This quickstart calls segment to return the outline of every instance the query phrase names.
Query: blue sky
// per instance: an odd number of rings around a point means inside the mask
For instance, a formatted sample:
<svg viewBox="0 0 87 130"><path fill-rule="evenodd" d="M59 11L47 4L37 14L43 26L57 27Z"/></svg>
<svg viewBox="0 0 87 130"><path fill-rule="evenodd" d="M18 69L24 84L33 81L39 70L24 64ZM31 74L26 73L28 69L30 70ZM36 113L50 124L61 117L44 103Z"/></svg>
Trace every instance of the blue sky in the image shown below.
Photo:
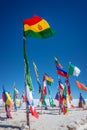
<svg viewBox="0 0 87 130"><path fill-rule="evenodd" d="M87 57L86 59L87 53L87 4L86 0L49 0L51 1L43 0L24 0L19 0L11 1L13 0L4 1L6 0L1 0L0 3L0 96L2 92L2 86L4 85L7 91L8 90L11 94L12 97L13 93L13 85L15 81L16 87L20 92L19 98L20 97L22 92L24 89L24 69L23 48L23 26L22 21L27 18L31 17L35 14L42 17L46 20L47 20L53 30L57 31L55 35L47 39L45 39L27 38L26 44L27 48L27 52L29 64L30 71L33 85L33 90L34 98L39 98L40 96L38 93L38 86L33 66L32 62L35 61L36 64L39 72L39 76L42 83L42 79L45 72L46 73L51 76L54 80L54 82L50 88L52 97L56 97L55 96L57 90L58 80L58 76L56 72L56 69L54 61L54 57L56 56L59 60L59 61L62 65L64 70L67 71L68 69L68 65L70 61L75 65L80 68L81 72L78 78L79 81L83 83L87 86ZM79 92L82 92L83 97L87 99L87 92L78 89L76 85L75 81L78 77L72 76L70 78L71 89L73 98L78 98L79 96ZM63 81L66 79L62 77L61 80Z"/></svg>

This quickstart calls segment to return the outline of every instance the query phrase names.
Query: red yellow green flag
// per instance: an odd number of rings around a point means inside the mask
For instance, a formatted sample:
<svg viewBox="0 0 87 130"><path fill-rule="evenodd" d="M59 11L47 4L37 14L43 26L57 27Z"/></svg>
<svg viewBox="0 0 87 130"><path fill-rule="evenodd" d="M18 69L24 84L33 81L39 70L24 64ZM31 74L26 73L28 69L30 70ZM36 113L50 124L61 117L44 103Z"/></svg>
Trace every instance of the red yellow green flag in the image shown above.
<svg viewBox="0 0 87 130"><path fill-rule="evenodd" d="M23 20L24 30L24 36L27 37L42 38L47 38L51 36L56 32L54 31L50 28L50 26L46 20L36 15L33 16L33 17Z"/></svg>

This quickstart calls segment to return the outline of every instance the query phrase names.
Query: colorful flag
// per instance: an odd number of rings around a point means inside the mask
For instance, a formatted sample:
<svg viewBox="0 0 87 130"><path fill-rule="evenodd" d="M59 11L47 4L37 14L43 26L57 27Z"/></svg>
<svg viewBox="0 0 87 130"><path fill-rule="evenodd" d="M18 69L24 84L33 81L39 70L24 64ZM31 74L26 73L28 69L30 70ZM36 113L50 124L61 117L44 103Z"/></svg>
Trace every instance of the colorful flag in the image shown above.
<svg viewBox="0 0 87 130"><path fill-rule="evenodd" d="M54 58L56 66L60 67L58 68L63 68L61 64L59 62L57 58L56 57Z"/></svg>
<svg viewBox="0 0 87 130"><path fill-rule="evenodd" d="M46 80L48 85L52 85L50 84L54 81L52 77L51 77L47 74L45 74L45 80Z"/></svg>
<svg viewBox="0 0 87 130"><path fill-rule="evenodd" d="M67 78L68 78L69 74L68 76L68 73L63 70L57 66L56 65L57 71L58 74Z"/></svg>
<svg viewBox="0 0 87 130"><path fill-rule="evenodd" d="M55 98L55 99L59 101L60 99L60 94L61 93L57 92Z"/></svg>
<svg viewBox="0 0 87 130"><path fill-rule="evenodd" d="M80 72L80 69L77 67L71 64L69 65L68 74L70 75L79 76Z"/></svg>
<svg viewBox="0 0 87 130"><path fill-rule="evenodd" d="M19 92L16 88L14 83L14 92L13 96L13 100L14 102L17 97L18 97Z"/></svg>
<svg viewBox="0 0 87 130"><path fill-rule="evenodd" d="M72 100L71 90L69 80L67 78L65 82L67 86L67 94L70 102L71 99Z"/></svg>
<svg viewBox="0 0 87 130"><path fill-rule="evenodd" d="M30 107L31 113L34 117L38 118L39 117L37 112L36 111L34 107L34 102L32 92L32 84L30 74L28 67L28 62L26 52L26 47L24 42L24 55L25 69L25 78L26 82L25 80L26 87L25 85L26 89L26 96L27 102Z"/></svg>
<svg viewBox="0 0 87 130"><path fill-rule="evenodd" d="M87 91L87 87L82 83L77 80L76 79L76 83L79 89L81 89Z"/></svg>
<svg viewBox="0 0 87 130"><path fill-rule="evenodd" d="M35 110L34 106L30 106L30 110L33 116L37 118L38 118L38 115L36 109Z"/></svg>
<svg viewBox="0 0 87 130"><path fill-rule="evenodd" d="M82 98L82 107L84 108L86 104L85 100L86 99Z"/></svg>
<svg viewBox="0 0 87 130"><path fill-rule="evenodd" d="M64 86L62 82L60 80L59 83L59 89L63 91L64 90Z"/></svg>
<svg viewBox="0 0 87 130"><path fill-rule="evenodd" d="M65 84L63 93L63 97L66 101L67 91L67 86Z"/></svg>
<svg viewBox="0 0 87 130"><path fill-rule="evenodd" d="M36 76L38 85L39 85L39 94L41 91L41 85L38 73L38 70L36 65L34 61L33 64Z"/></svg>
<svg viewBox="0 0 87 130"><path fill-rule="evenodd" d="M43 93L46 94L47 94L46 82L45 78L43 76Z"/></svg>
<svg viewBox="0 0 87 130"><path fill-rule="evenodd" d="M17 95L19 94L19 92L16 88L15 86L14 90L14 94Z"/></svg>
<svg viewBox="0 0 87 130"><path fill-rule="evenodd" d="M50 27L50 26L46 20L36 15L33 16L33 17L23 20L24 30L24 36L27 37L42 38L47 38L51 36L55 33Z"/></svg>
<svg viewBox="0 0 87 130"><path fill-rule="evenodd" d="M50 95L49 98L50 106L53 107L54 105L54 101L52 97Z"/></svg>
<svg viewBox="0 0 87 130"><path fill-rule="evenodd" d="M42 102L42 105L47 106L45 99L46 99L47 91L46 85L46 81L43 75L43 87L42 88L40 101Z"/></svg>
<svg viewBox="0 0 87 130"><path fill-rule="evenodd" d="M82 98L82 94L80 92L79 103L80 104L78 104L80 108L84 108L84 107L86 103L83 97Z"/></svg>
<svg viewBox="0 0 87 130"><path fill-rule="evenodd" d="M49 87L47 86L49 99L50 106L53 107L54 105L54 101L52 97L51 96Z"/></svg>
<svg viewBox="0 0 87 130"><path fill-rule="evenodd" d="M38 70L36 65L34 61L33 63L34 68L35 72L37 78L38 76Z"/></svg>
<svg viewBox="0 0 87 130"><path fill-rule="evenodd" d="M13 105L13 104L10 94L6 91L5 91L4 87L3 89L2 98L3 102L6 102L4 103L10 107L10 111L12 109Z"/></svg>
<svg viewBox="0 0 87 130"><path fill-rule="evenodd" d="M32 90L32 86L30 74L28 66L28 62L26 52L26 45L25 47L26 44L24 42L24 57L25 67L25 71L26 75L25 76L27 85L28 83L29 89L31 92Z"/></svg>

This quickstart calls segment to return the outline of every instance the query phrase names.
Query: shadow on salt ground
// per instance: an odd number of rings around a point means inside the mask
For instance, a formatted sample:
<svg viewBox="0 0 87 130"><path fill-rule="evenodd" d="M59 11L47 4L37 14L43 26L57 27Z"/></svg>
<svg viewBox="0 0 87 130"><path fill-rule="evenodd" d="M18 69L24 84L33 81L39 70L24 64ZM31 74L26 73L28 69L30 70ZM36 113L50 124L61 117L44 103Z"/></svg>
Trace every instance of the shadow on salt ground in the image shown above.
<svg viewBox="0 0 87 130"><path fill-rule="evenodd" d="M59 115L58 111L57 113L49 112L38 112L39 115L44 115L42 114L51 115Z"/></svg>
<svg viewBox="0 0 87 130"><path fill-rule="evenodd" d="M21 130L21 128L17 126L5 125L0 125L0 128L6 128L7 129L8 128Z"/></svg>
<svg viewBox="0 0 87 130"><path fill-rule="evenodd" d="M7 119L6 117L0 117L0 121L3 121Z"/></svg>
<svg viewBox="0 0 87 130"><path fill-rule="evenodd" d="M49 112L51 113L46 113L44 114L53 115L59 115L58 111L57 113Z"/></svg>

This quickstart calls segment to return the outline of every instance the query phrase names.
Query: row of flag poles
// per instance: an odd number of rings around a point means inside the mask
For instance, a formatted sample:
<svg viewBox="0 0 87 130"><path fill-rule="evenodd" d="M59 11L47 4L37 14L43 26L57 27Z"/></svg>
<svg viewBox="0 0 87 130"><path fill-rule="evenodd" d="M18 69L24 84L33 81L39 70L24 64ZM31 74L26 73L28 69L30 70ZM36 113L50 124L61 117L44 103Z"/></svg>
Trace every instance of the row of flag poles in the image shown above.
<svg viewBox="0 0 87 130"><path fill-rule="evenodd" d="M39 38L43 39L44 38L48 38L54 35L55 33L55 31L51 29L51 28L47 21L41 17L40 17L36 15L33 16L33 17L23 20L23 39L24 55L24 68L25 82L24 80L25 86L26 97L27 99L26 103L27 115L26 113L27 119L27 124L30 128L29 117L29 109L31 112L31 114L37 118L39 117L37 112L36 111L34 107L34 102L32 92L32 83L31 79L29 66L28 61L26 49L26 38L30 37L35 38ZM70 62L69 66L68 71L67 73L65 70L64 71L62 65L59 63L57 58L55 56L55 62L57 73L57 74L66 78L67 79L69 79L70 74L71 75L78 76L80 73L80 69L72 64ZM38 70L34 62L33 63L35 72L37 80L39 87L39 92L41 93L41 97L43 97L44 97L44 93L42 92L45 92L45 85L43 88L40 82L39 76L38 74ZM47 82L45 83L51 82L49 83L53 82L53 80L50 76L50 79L49 76L45 74L45 78L44 83ZM87 91L86 87L78 81L76 81L76 83L80 89L82 89ZM66 84L68 85L68 89L69 97L71 93L70 90L70 85L68 82ZM62 91L63 95L66 90L66 86L65 88L62 88L65 90L63 93ZM45 101L45 99L43 98L43 104ZM61 93L62 89L60 89L60 91ZM50 95L50 91L48 90L49 91L49 95ZM60 87L60 84L59 85Z"/></svg>
<svg viewBox="0 0 87 130"><path fill-rule="evenodd" d="M57 93L55 98L59 100L60 111L61 110L65 115L68 111L69 103L72 107L73 106L71 100L72 102L71 90L69 80L70 75L79 76L80 72L80 69L72 64L70 63L68 68L68 72L67 72L63 69L61 68L63 68L61 64L59 62L57 58L56 57L54 58L57 72L57 74L66 78L64 85L60 82L61 80L62 79L58 78L59 82L58 80L59 86L58 84L59 91Z"/></svg>

